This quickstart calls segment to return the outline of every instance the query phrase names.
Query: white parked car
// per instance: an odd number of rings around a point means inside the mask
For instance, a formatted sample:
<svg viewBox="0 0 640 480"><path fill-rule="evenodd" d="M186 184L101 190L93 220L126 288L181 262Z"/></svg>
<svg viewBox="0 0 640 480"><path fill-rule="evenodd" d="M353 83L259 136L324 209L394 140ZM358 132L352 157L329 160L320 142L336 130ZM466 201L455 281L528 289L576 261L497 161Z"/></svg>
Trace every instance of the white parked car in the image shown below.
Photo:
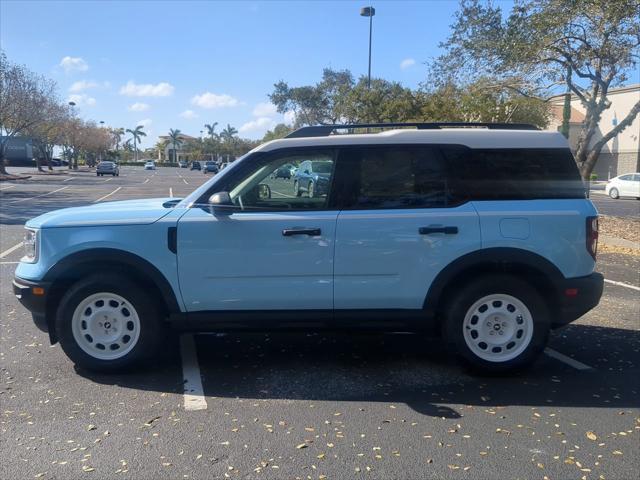
<svg viewBox="0 0 640 480"><path fill-rule="evenodd" d="M629 173L610 179L605 188L605 191L611 198L616 199L620 197L635 197L636 199L640 199L640 173Z"/></svg>
<svg viewBox="0 0 640 480"><path fill-rule="evenodd" d="M155 163L152 161L147 161L144 166L144 170L155 170L156 168Z"/></svg>

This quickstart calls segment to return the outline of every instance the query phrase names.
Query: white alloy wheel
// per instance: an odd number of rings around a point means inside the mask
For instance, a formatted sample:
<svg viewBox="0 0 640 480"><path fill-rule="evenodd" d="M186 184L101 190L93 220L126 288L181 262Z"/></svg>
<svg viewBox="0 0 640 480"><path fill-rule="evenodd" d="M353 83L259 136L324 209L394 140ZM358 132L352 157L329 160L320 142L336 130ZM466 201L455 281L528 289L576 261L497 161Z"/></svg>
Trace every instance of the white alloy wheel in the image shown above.
<svg viewBox="0 0 640 480"><path fill-rule="evenodd" d="M86 353L92 357L101 360L113 360L123 357L133 349L139 340L141 326L139 316L133 305L124 298L116 294L107 292L98 292L87 297L79 303L74 312L72 319L72 331L74 339L79 347Z"/></svg>
<svg viewBox="0 0 640 480"><path fill-rule="evenodd" d="M498 363L512 360L524 352L531 342L534 326L532 315L524 303L516 298L506 294L492 294L484 297L475 302L468 310L463 321L463 336L466 344L473 354L485 361Z"/></svg>

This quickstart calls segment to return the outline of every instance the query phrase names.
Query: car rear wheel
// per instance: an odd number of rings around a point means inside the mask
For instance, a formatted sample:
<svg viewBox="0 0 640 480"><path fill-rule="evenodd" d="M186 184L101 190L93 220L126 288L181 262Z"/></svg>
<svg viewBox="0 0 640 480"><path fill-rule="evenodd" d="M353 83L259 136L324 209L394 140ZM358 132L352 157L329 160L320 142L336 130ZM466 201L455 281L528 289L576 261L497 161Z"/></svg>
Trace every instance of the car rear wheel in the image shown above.
<svg viewBox="0 0 640 480"><path fill-rule="evenodd" d="M298 197L302 196L301 195L301 192L299 188L299 183L296 179L294 182L294 188L293 186L295 196Z"/></svg>
<svg viewBox="0 0 640 480"><path fill-rule="evenodd" d="M617 188L611 188L609 192L609 196L613 199L618 199L619 197L619 192Z"/></svg>
<svg viewBox="0 0 640 480"><path fill-rule="evenodd" d="M530 366L543 350L548 338L550 321L548 310L541 296L532 286L516 277L508 275L491 275L469 282L451 295L445 309L444 336L466 364L475 370L489 374L514 372Z"/></svg>
<svg viewBox="0 0 640 480"><path fill-rule="evenodd" d="M315 193L314 184L313 182L309 182L307 190L309 199L310 198L314 198Z"/></svg>
<svg viewBox="0 0 640 480"><path fill-rule="evenodd" d="M56 328L62 348L70 359L78 366L89 370L105 372L121 371L151 359L157 351L164 336L164 324L160 321L158 311L153 300L137 286L124 277L112 274L93 276L80 281L71 287L61 300L56 317Z"/></svg>

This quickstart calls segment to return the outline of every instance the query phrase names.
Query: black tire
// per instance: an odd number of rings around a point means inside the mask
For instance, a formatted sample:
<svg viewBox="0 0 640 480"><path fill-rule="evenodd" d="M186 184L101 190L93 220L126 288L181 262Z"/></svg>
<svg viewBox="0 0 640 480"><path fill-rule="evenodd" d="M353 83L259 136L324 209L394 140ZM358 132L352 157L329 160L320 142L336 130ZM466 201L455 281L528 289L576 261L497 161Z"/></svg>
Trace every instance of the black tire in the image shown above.
<svg viewBox="0 0 640 480"><path fill-rule="evenodd" d="M455 290L449 297L445 305L443 324L443 335L444 339L466 365L476 372L484 374L504 374L517 372L530 366L543 351L547 343L550 327L550 318L547 306L543 299L536 289L526 282L515 276L503 274L489 274L478 278L459 286L454 286ZM524 304L531 314L533 329L531 339L522 352L514 358L504 361L490 361L482 358L474 353L467 344L463 331L465 317L473 305L484 297L493 294L505 294L515 298Z"/></svg>
<svg viewBox="0 0 640 480"><path fill-rule="evenodd" d="M313 182L309 182L307 189L308 197L310 198L314 198L315 192L314 184Z"/></svg>
<svg viewBox="0 0 640 480"><path fill-rule="evenodd" d="M62 298L56 313L55 324L56 332L61 345L67 355L78 367L97 372L112 372L128 370L154 358L165 337L166 330L157 307L157 299L152 298L138 286L121 275L108 273L99 275L94 275L81 280L72 286ZM72 329L72 318L77 307L84 299L98 292L104 292L113 293L122 297L136 310L140 321L140 331L138 339L133 348L125 355L119 358L111 360L105 360L97 358L84 351L78 344L74 337Z"/></svg>
<svg viewBox="0 0 640 480"><path fill-rule="evenodd" d="M611 188L609 192L609 196L613 199L618 199L619 197L619 192L617 188Z"/></svg>
<svg viewBox="0 0 640 480"><path fill-rule="evenodd" d="M302 193L301 192L299 188L299 183L296 179L294 182L294 192L296 197L300 197Z"/></svg>

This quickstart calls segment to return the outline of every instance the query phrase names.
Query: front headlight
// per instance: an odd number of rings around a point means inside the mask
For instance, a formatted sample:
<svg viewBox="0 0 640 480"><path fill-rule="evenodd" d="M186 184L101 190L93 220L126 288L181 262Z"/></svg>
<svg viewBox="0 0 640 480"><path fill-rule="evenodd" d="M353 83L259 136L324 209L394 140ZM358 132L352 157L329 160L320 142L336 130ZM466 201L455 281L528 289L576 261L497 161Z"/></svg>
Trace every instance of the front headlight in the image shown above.
<svg viewBox="0 0 640 480"><path fill-rule="evenodd" d="M34 263L37 261L38 251L38 230L26 229L24 239L24 256L21 261L29 263Z"/></svg>

